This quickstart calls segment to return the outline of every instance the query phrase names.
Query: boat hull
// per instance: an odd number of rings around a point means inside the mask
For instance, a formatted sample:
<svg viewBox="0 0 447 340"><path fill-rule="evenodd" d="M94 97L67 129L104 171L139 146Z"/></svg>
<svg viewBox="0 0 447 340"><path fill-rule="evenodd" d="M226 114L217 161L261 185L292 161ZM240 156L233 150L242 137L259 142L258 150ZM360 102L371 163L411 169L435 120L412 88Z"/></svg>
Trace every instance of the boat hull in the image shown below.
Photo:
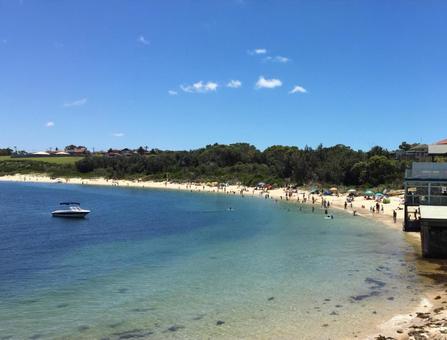
<svg viewBox="0 0 447 340"><path fill-rule="evenodd" d="M74 218L83 218L90 212L88 211L81 211L83 212L77 211L71 211L73 212L67 211L54 211L56 212L52 212L52 216L55 217Z"/></svg>

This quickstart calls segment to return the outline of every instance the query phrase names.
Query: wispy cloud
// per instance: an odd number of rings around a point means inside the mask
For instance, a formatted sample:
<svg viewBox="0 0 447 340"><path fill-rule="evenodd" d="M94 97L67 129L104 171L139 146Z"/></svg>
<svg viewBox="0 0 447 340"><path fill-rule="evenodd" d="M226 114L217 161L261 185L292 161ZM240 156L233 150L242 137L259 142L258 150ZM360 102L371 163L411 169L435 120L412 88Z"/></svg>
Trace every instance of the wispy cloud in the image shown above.
<svg viewBox="0 0 447 340"><path fill-rule="evenodd" d="M209 81L207 82L199 81L191 85L180 85L180 87L184 92L193 93L203 93L212 92L216 91L219 85L217 83Z"/></svg>
<svg viewBox="0 0 447 340"><path fill-rule="evenodd" d="M262 55L267 53L267 49L263 48L256 48L258 49L248 50L248 54L253 55Z"/></svg>
<svg viewBox="0 0 447 340"><path fill-rule="evenodd" d="M87 102L87 98L82 98L71 102L67 102L62 106L66 107L84 106Z"/></svg>
<svg viewBox="0 0 447 340"><path fill-rule="evenodd" d="M267 79L263 77L265 76L260 76L255 86L257 89L266 88L271 89L282 86L282 82L281 80L272 78L273 79Z"/></svg>
<svg viewBox="0 0 447 340"><path fill-rule="evenodd" d="M269 56L265 58L265 61L280 63L287 63L291 61L291 59L287 57L281 56L275 56L273 57Z"/></svg>
<svg viewBox="0 0 447 340"><path fill-rule="evenodd" d="M296 84L290 92L289 90L289 94L302 93L307 93L307 91L304 87L297 85Z"/></svg>
<svg viewBox="0 0 447 340"><path fill-rule="evenodd" d="M148 45L151 43L142 35L141 34L138 38L138 42L144 45Z"/></svg>
<svg viewBox="0 0 447 340"><path fill-rule="evenodd" d="M168 94L172 96L178 95L178 92L173 90L168 90Z"/></svg>
<svg viewBox="0 0 447 340"><path fill-rule="evenodd" d="M45 125L47 128L51 128L55 126L55 123L52 121L50 121L45 124Z"/></svg>
<svg viewBox="0 0 447 340"><path fill-rule="evenodd" d="M230 80L227 84L226 86L230 88L238 88L242 86L242 82L238 80Z"/></svg>
<svg viewBox="0 0 447 340"><path fill-rule="evenodd" d="M120 132L115 132L117 133L112 133L112 136L115 137L123 137L126 135L124 133Z"/></svg>

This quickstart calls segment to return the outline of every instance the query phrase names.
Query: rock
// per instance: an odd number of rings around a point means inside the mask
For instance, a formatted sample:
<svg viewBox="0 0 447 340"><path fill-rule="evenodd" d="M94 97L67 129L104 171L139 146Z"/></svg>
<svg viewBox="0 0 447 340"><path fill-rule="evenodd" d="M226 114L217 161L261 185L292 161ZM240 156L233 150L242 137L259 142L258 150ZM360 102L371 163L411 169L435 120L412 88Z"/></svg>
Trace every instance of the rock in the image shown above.
<svg viewBox="0 0 447 340"><path fill-rule="evenodd" d="M274 300L274 297L270 297L269 296L268 301L270 301Z"/></svg>
<svg viewBox="0 0 447 340"><path fill-rule="evenodd" d="M218 320L216 323L217 326L223 325L225 322L221 320Z"/></svg>
<svg viewBox="0 0 447 340"><path fill-rule="evenodd" d="M440 308L436 308L432 311L435 311L433 312L437 314L443 310L444 310L444 307L438 307Z"/></svg>
<svg viewBox="0 0 447 340"><path fill-rule="evenodd" d="M90 327L86 325L82 325L78 327L78 331L81 332L88 330Z"/></svg>
<svg viewBox="0 0 447 340"><path fill-rule="evenodd" d="M203 319L203 317L206 315L204 314L200 314L196 316L191 320L195 320L195 321Z"/></svg>
<svg viewBox="0 0 447 340"><path fill-rule="evenodd" d="M440 297L439 295L435 297L434 300L438 300L441 299L441 295Z"/></svg>
<svg viewBox="0 0 447 340"><path fill-rule="evenodd" d="M323 324L322 327L328 327L330 325L326 324Z"/></svg>
<svg viewBox="0 0 447 340"><path fill-rule="evenodd" d="M179 325L173 325L166 330L170 332L175 332L186 327Z"/></svg>

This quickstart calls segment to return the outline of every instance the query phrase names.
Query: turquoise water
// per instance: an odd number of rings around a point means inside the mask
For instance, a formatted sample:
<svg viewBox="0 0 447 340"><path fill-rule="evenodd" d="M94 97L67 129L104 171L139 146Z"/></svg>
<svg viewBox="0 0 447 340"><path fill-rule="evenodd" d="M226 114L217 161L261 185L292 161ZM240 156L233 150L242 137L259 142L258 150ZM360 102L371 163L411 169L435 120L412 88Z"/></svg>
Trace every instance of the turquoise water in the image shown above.
<svg viewBox="0 0 447 340"><path fill-rule="evenodd" d="M414 249L404 238L404 234L368 220L333 211L334 220L326 220L319 209L312 213L309 206L276 203L270 200L224 195L140 189L99 187L53 184L0 183L0 322L0 339L80 339L176 338L181 339L236 338L351 338L374 332L374 325L417 304L424 282L416 273ZM93 212L84 220L53 219L49 213L59 201L79 201Z"/></svg>

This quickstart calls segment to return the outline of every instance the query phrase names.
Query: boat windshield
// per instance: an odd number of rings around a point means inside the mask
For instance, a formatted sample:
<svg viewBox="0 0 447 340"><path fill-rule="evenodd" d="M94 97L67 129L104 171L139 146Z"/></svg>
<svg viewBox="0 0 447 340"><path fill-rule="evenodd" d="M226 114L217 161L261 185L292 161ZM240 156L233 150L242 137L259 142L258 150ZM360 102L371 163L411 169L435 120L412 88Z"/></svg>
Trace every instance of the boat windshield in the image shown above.
<svg viewBox="0 0 447 340"><path fill-rule="evenodd" d="M76 202L61 202L60 205L64 205L75 206L80 206L80 203Z"/></svg>

